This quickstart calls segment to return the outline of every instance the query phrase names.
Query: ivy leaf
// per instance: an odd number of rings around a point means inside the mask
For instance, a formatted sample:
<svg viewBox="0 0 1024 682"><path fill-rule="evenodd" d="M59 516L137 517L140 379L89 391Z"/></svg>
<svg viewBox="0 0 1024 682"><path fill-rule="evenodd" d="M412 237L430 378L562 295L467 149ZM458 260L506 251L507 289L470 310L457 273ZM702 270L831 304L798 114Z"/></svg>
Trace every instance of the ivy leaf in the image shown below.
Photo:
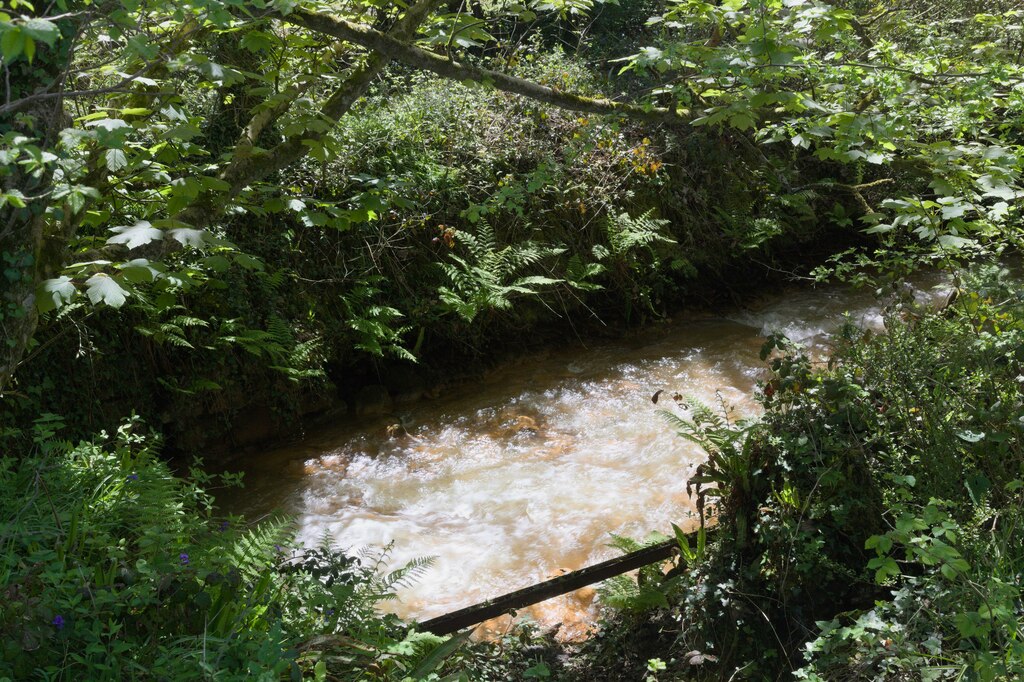
<svg viewBox="0 0 1024 682"><path fill-rule="evenodd" d="M157 228L153 227L151 223L147 221L140 221L132 226L121 226L110 229L116 235L108 239L106 244L125 244L128 249L133 249L164 238L164 232Z"/></svg>
<svg viewBox="0 0 1024 682"><path fill-rule="evenodd" d="M125 303L128 293L115 279L104 273L96 273L85 282L88 297L94 305L102 302L114 308L119 308Z"/></svg>
<svg viewBox="0 0 1024 682"><path fill-rule="evenodd" d="M62 276L57 278L44 280L38 286L36 294L36 306L39 313L44 313L58 308L69 302L77 292L70 277Z"/></svg>

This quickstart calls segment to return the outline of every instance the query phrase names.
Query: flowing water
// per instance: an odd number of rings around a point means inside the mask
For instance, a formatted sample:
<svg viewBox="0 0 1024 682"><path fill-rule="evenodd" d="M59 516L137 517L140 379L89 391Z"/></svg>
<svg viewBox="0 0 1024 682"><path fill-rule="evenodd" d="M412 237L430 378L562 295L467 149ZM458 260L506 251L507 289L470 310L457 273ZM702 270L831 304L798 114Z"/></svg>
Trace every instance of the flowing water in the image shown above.
<svg viewBox="0 0 1024 682"><path fill-rule="evenodd" d="M704 453L675 434L658 411L674 407L668 398L652 404L652 394L663 389L729 407L733 416L757 416L758 408L751 396L764 367L757 357L766 333L781 331L819 355L826 352L828 334L842 323L844 312L860 326L882 329L881 307L869 293L834 288L798 291L730 314L667 324L629 340L576 345L521 360L438 399L399 408L393 415L325 429L294 445L245 459L247 489L229 506L253 519L276 510L296 517L302 542L313 545L327 533L343 549L393 544L389 563L396 567L415 557L436 556L435 565L385 607L404 617L426 619L617 555L607 544L611 533L640 538L653 530L670 531L669 523L692 524L694 511L684 487ZM595 614L594 590L586 589L531 607L526 613L547 627L562 623L561 637L583 636ZM918 281L916 296L921 302L934 303L945 295L940 281ZM507 618L486 624L489 633L507 627Z"/></svg>

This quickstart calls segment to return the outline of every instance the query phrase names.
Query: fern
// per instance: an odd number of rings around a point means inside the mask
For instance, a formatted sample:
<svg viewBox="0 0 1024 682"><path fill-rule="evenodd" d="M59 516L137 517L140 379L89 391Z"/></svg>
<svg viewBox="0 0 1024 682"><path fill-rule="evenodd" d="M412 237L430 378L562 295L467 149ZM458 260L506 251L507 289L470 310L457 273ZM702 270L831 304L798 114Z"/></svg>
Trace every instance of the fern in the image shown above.
<svg viewBox="0 0 1024 682"><path fill-rule="evenodd" d="M261 568L266 562L266 558L280 554L278 549L288 544L292 538L293 524L286 519L277 519L265 521L239 536L234 544L226 551L234 564L239 567L245 577L251 579L258 578L261 572Z"/></svg>
<svg viewBox="0 0 1024 682"><path fill-rule="evenodd" d="M440 263L439 267L450 284L438 288L439 297L448 310L471 322L482 312L489 310L510 310L514 295L538 296L542 288L560 283L564 280L537 275L522 275L523 271L538 264L545 259L565 252L565 248L545 246L531 241L500 247L492 227L486 219L480 218L476 234L465 231L455 231L457 241L465 245L469 259L450 253L450 263Z"/></svg>
<svg viewBox="0 0 1024 682"><path fill-rule="evenodd" d="M627 574L615 576L603 582L598 588L598 593L603 604L616 609L636 613L659 607L668 608L667 593L677 583L676 579L664 579L659 563L640 568L635 578ZM609 546L619 550L625 554L637 551L667 539L662 534L653 533L642 542L631 538L612 534Z"/></svg>
<svg viewBox="0 0 1024 682"><path fill-rule="evenodd" d="M373 585L378 591L382 599L395 599L394 590L412 585L426 573L436 562L436 557L429 556L427 557L418 557L411 560L405 565L389 572L380 577Z"/></svg>
<svg viewBox="0 0 1024 682"><path fill-rule="evenodd" d="M375 303L381 292L377 285L382 278L374 277L366 280L341 296L341 301L347 321L348 328L356 333L354 348L378 357L388 354L412 362L416 361L415 355L403 346L403 337L413 329L409 326L396 324L405 316L396 308Z"/></svg>
<svg viewBox="0 0 1024 682"><path fill-rule="evenodd" d="M611 254L617 257L622 257L637 249L644 247L650 248L657 243L675 244L676 242L662 233L663 228L669 224L668 220L652 218L653 208L636 217L632 217L626 212L617 215L611 214L606 222L606 233Z"/></svg>
<svg viewBox="0 0 1024 682"><path fill-rule="evenodd" d="M604 272L606 268L602 264L594 262L586 263L575 253L569 260L566 267L566 274L565 278L569 286L581 291L593 291L603 289L602 285L596 283L591 280Z"/></svg>
<svg viewBox="0 0 1024 682"><path fill-rule="evenodd" d="M194 346L186 337L186 329L193 328L204 328L209 326L205 320L184 314L172 314L164 319L157 319L149 323L137 325L135 329L138 333L150 338L158 344L167 344L172 346L194 350ZM154 307L147 310L151 315L161 316L186 310L181 306L172 306L164 310L157 312Z"/></svg>
<svg viewBox="0 0 1024 682"><path fill-rule="evenodd" d="M725 406L721 405L718 411L691 397L686 399L685 409L691 414L689 420L664 410L659 413L676 428L679 435L701 447L708 455L707 461L700 465L685 487L690 495L696 490L696 504L703 526L705 521L704 511L708 485L714 485L728 492L728 513L732 514L736 529L737 541L741 546L745 540L749 521L747 508L753 486L753 480L759 468L748 445L747 437L755 422L745 420L730 420Z"/></svg>

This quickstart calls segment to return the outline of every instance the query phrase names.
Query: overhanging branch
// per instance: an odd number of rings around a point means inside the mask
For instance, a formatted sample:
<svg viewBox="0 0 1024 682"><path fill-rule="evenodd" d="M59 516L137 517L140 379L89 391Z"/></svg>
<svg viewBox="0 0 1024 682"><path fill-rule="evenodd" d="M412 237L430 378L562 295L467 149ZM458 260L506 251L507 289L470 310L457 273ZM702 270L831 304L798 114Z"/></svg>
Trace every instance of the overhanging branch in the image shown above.
<svg viewBox="0 0 1024 682"><path fill-rule="evenodd" d="M674 111L662 108L648 108L600 98L591 98L542 85L535 82L441 56L365 26L323 15L302 11L297 11L287 15L277 15L281 20L364 47L393 60L455 80L476 82L491 85L497 89L544 102L563 109L593 114L621 115L659 123L680 124L689 121Z"/></svg>

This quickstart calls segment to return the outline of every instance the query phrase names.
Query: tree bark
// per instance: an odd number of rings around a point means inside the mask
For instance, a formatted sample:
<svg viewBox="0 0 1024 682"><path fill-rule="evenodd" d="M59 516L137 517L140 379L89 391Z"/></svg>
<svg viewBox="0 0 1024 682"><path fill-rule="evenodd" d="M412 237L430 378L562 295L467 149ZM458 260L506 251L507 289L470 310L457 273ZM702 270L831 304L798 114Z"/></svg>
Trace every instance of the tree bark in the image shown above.
<svg viewBox="0 0 1024 682"><path fill-rule="evenodd" d="M37 173L29 172L24 164L8 164L3 190L17 190L25 199L23 208L8 202L0 210L0 339L0 397L4 393L30 344L37 326L36 290L41 281L53 275L60 267L65 245L61 228L56 226L56 234L49 234L46 213L51 204L53 165L47 164ZM0 120L0 134L15 133L26 136L41 150L52 148L67 121L61 97L32 97L38 93L60 92L72 55L74 38L89 15L82 13L72 18L57 22L63 37L52 47L39 43L33 64L29 64L23 55L5 66L8 70L6 100L11 101L25 100L26 106L20 109L18 117Z"/></svg>

